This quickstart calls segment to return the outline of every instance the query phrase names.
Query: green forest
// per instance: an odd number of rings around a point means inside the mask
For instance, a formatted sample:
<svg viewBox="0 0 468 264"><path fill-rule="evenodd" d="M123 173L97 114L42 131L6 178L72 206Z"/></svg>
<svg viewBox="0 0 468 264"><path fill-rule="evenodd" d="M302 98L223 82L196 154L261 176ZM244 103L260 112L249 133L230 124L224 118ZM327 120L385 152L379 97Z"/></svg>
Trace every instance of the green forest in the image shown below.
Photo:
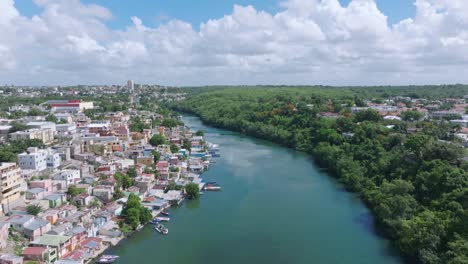
<svg viewBox="0 0 468 264"><path fill-rule="evenodd" d="M349 110L349 106L362 106L364 99L381 100L395 96L409 96L415 98L430 98L461 97L468 93L468 87L460 85L451 86L388 87L215 87L186 89L189 94L188 99L170 104L171 109L197 115L207 124L264 139L311 154L318 165L325 168L349 190L360 196L374 214L379 228L410 263L440 263L457 264L468 263L468 163L463 161L464 151L453 139L453 133L458 128L445 122L415 121L385 121L374 109L353 113ZM341 113L339 118L321 118L319 112L330 112ZM410 127L418 128L416 132L408 133Z"/></svg>

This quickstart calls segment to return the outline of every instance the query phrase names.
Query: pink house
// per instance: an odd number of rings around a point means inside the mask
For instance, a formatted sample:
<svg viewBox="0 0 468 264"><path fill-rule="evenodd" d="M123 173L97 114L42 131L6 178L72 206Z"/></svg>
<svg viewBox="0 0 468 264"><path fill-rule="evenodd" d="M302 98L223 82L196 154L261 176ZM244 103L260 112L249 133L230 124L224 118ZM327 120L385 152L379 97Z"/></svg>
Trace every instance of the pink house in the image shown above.
<svg viewBox="0 0 468 264"><path fill-rule="evenodd" d="M44 180L39 180L31 181L29 185L30 190L31 189L36 188L42 188L44 191L44 196L47 196L53 193L53 183L51 179L48 179Z"/></svg>

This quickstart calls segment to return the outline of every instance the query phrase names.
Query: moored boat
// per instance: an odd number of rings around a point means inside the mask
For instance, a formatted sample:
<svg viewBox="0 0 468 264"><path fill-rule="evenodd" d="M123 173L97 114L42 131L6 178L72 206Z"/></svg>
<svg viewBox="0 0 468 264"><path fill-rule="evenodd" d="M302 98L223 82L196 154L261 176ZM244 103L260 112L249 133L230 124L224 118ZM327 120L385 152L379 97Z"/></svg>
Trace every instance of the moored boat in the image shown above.
<svg viewBox="0 0 468 264"><path fill-rule="evenodd" d="M114 263L119 257L120 256L112 255L105 255L101 257L100 257L96 263L106 264L109 263Z"/></svg>
<svg viewBox="0 0 468 264"><path fill-rule="evenodd" d="M221 187L220 186L212 185L208 185L204 187L203 190L208 191L217 191L221 190Z"/></svg>
<svg viewBox="0 0 468 264"><path fill-rule="evenodd" d="M169 231L165 226L161 224L157 224L155 228L156 231L162 234L167 235Z"/></svg>
<svg viewBox="0 0 468 264"><path fill-rule="evenodd" d="M170 213L166 211L161 211L160 214L167 217L170 216Z"/></svg>
<svg viewBox="0 0 468 264"><path fill-rule="evenodd" d="M166 222L170 221L170 218L168 217L156 217L152 220L155 220L159 222Z"/></svg>

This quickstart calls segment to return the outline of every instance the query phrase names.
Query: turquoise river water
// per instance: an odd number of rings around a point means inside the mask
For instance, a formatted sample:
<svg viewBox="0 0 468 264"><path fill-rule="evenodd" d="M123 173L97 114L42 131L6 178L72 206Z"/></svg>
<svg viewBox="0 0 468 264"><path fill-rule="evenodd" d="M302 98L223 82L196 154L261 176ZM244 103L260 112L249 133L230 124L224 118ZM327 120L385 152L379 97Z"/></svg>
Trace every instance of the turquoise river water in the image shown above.
<svg viewBox="0 0 468 264"><path fill-rule="evenodd" d="M194 130L203 129L207 140L220 145L220 158L202 177L207 181L217 181L224 189L219 192L204 193L199 200L184 202L180 207L171 209L171 222L165 224L169 229L169 235L163 236L155 232L150 225L105 253L120 255L119 263L147 263L240 264L254 263L259 264L286 263L291 264L301 263L338 264L354 263L359 264L391 264L402 263L399 257L391 253L389 242L375 234L372 217L362 202L351 194L344 191L342 187L314 165L308 155L263 141L227 131L203 125L198 118L184 116L183 121Z"/></svg>

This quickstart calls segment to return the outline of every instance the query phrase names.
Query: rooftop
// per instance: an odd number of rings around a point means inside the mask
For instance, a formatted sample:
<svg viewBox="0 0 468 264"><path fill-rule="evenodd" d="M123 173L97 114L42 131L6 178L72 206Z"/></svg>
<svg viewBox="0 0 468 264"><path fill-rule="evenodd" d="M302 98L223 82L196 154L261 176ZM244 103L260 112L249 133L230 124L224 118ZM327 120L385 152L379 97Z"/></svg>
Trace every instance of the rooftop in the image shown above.
<svg viewBox="0 0 468 264"><path fill-rule="evenodd" d="M57 247L66 242L71 238L71 236L51 235L47 235L47 234L40 237L30 244L37 245L53 246Z"/></svg>

